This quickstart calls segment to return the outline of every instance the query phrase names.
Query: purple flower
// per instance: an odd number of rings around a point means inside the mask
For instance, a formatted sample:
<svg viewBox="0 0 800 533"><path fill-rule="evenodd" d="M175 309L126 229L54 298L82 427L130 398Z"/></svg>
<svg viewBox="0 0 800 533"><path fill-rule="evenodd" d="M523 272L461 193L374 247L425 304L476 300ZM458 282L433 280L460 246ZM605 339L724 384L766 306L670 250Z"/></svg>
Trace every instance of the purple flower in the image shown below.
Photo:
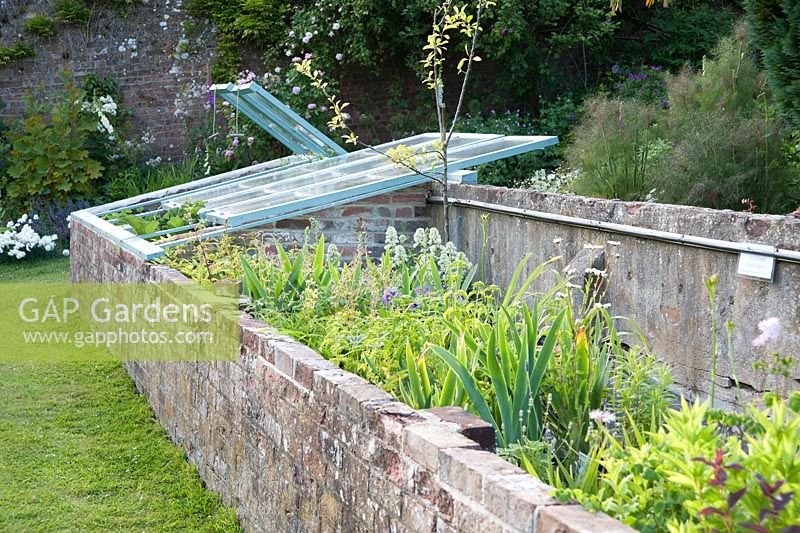
<svg viewBox="0 0 800 533"><path fill-rule="evenodd" d="M238 147L240 143L238 138L237 137L234 137L233 141L232 139L232 146L234 147Z"/></svg>
<svg viewBox="0 0 800 533"><path fill-rule="evenodd" d="M251 137L247 137L247 144L248 146L252 146L254 142L254 137L250 136Z"/></svg>
<svg viewBox="0 0 800 533"><path fill-rule="evenodd" d="M755 347L759 347L763 346L767 343L776 341L780 335L781 327L779 319L776 317L771 317L758 322L758 328L761 332L757 337L752 340L752 345Z"/></svg>
<svg viewBox="0 0 800 533"><path fill-rule="evenodd" d="M209 76L207 80L207 109L211 109L213 107L215 100L215 95L214 91L211 91L210 88L212 84L210 76Z"/></svg>
<svg viewBox="0 0 800 533"><path fill-rule="evenodd" d="M234 155L234 151L231 149L227 149L224 153L224 155L226 158L231 159Z"/></svg>
<svg viewBox="0 0 800 533"><path fill-rule="evenodd" d="M307 107L308 107L309 110L313 110L317 108L317 104L315 103L309 103Z"/></svg>
<svg viewBox="0 0 800 533"><path fill-rule="evenodd" d="M504 27L503 29L502 27L500 34L505 37L506 35L507 37L509 33L509 29Z"/></svg>
<svg viewBox="0 0 800 533"><path fill-rule="evenodd" d="M292 94L297 95L299 95L301 91L301 88L298 86L294 86L292 89Z"/></svg>
<svg viewBox="0 0 800 533"><path fill-rule="evenodd" d="M301 58L296 56L292 58L292 63L299 63L301 60Z"/></svg>
<svg viewBox="0 0 800 533"><path fill-rule="evenodd" d="M311 59L312 59L313 55L312 53L308 52L304 54L304 58L308 60Z"/></svg>
<svg viewBox="0 0 800 533"><path fill-rule="evenodd" d="M396 288L392 287L384 288L382 300L386 305L391 305L392 301L398 294Z"/></svg>

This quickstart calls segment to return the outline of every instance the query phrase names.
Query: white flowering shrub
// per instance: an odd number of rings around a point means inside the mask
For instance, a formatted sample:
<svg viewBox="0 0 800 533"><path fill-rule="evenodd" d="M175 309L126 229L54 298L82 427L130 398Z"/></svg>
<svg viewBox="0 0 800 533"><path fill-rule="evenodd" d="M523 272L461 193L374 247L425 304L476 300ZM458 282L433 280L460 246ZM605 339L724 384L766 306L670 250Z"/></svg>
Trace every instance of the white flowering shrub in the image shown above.
<svg viewBox="0 0 800 533"><path fill-rule="evenodd" d="M108 116L116 116L117 112L117 105L111 95L104 95L93 99L92 101L84 101L80 104L83 111L97 116L99 121L97 124L97 131L108 134L110 140L114 140L114 128Z"/></svg>
<svg viewBox="0 0 800 533"><path fill-rule="evenodd" d="M399 235L397 231L393 226L389 226L386 231L384 248L393 267L397 268L408 263L408 254L404 244L407 240L407 235Z"/></svg>
<svg viewBox="0 0 800 533"><path fill-rule="evenodd" d="M575 170L567 170L557 169L554 171L546 169L538 169L528 178L519 184L521 188L534 190L539 192L558 193L562 193L567 192L569 187L579 176L579 171Z"/></svg>
<svg viewBox="0 0 800 533"><path fill-rule="evenodd" d="M31 217L24 213L18 220L8 222L5 228L0 229L0 257L5 256L20 260L28 256L37 251L52 252L56 247L57 235L39 235L33 227L32 224L38 220L38 214Z"/></svg>

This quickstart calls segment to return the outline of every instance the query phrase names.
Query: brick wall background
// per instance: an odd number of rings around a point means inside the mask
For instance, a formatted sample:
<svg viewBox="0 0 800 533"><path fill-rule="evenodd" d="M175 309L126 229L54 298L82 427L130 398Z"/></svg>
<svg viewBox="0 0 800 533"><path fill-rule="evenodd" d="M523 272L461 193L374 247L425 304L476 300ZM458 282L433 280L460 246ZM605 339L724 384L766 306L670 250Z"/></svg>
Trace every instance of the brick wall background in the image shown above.
<svg viewBox="0 0 800 533"><path fill-rule="evenodd" d="M192 22L192 32L187 29L188 15L184 13L183 0L152 0L136 3L124 14L109 8L93 7L92 17L86 27L58 25L53 38L35 41L24 33L23 26L27 18L38 13L52 13L53 9L49 2L38 0L26 3L24 10L10 2L6 7L8 20L0 25L0 43L11 45L19 35L34 45L37 55L31 58L12 62L0 68L0 98L7 103L2 115L19 116L23 109L23 96L28 89L37 95L50 95L61 87L59 72L69 67L79 81L89 72L102 76L113 75L119 81L125 106L132 110L131 122L137 138L147 131L155 135L153 152L164 157L181 158L187 143L189 127L203 119L208 65L213 62L215 39L210 26L201 22Z"/></svg>
<svg viewBox="0 0 800 533"><path fill-rule="evenodd" d="M414 411L370 383L335 366L310 349L270 329L268 325L245 317L240 321L242 352L239 362L193 363L127 363L129 373L172 439L183 446L205 482L235 508L243 526L250 531L375 531L508 533L512 532L561 533L600 531L611 533L633 531L602 514L593 514L575 505L563 505L550 496L551 488L492 453L493 434L486 424L461 410ZM186 283L185 276L167 267L149 265L137 260L92 230L72 222L71 275L74 282L131 282ZM410 214L399 206L384 214L388 218ZM364 207L347 206L327 217L345 217L344 210ZM389 208L381 202L376 209Z"/></svg>
<svg viewBox="0 0 800 533"><path fill-rule="evenodd" d="M20 37L36 49L36 57L14 61L0 68L0 99L6 103L6 108L0 111L0 117L19 117L23 110L23 97L28 90L45 98L63 86L58 73L69 67L78 81L90 72L102 76L113 75L119 82L125 106L131 110L132 139L139 139L146 131L153 134L152 154L176 160L185 156L191 128L208 119L205 108L209 67L215 60L215 32L209 23L191 18L185 11L184 0L144 0L137 2L124 13L95 5L88 26L79 27L58 24L51 39L38 39L24 33L24 21L33 15L43 13L53 15L53 5L47 0L21 1L7 0L0 3L0 44L11 45ZM379 73L358 69L332 73L341 83L342 99L351 103L352 124L365 141L376 143L390 139L392 130L387 124L398 112L391 103L399 96L410 99L421 90L422 84L402 66L384 65ZM244 67L260 74L275 65L264 66L260 53L243 44Z"/></svg>

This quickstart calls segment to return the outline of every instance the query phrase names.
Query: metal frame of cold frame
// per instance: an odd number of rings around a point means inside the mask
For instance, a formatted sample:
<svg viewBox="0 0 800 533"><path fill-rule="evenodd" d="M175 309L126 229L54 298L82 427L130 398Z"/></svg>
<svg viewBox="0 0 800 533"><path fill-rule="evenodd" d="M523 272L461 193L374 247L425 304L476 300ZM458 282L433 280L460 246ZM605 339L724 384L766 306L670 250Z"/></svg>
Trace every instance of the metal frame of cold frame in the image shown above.
<svg viewBox="0 0 800 533"><path fill-rule="evenodd" d="M129 199L73 213L71 218L101 233L122 248L145 260L155 259L165 253L165 249L194 240L218 236L226 232L239 231L331 207L414 186L429 181L431 177L400 167L389 159L383 151L407 142L422 148L438 140L438 133L424 134L327 159L312 161L295 156L231 172ZM558 142L557 137L509 136L486 134L455 134L455 148L448 153L449 178L456 183L476 182L476 173L467 168L549 146ZM201 210L201 219L212 224L186 237L186 233L199 228L197 223L143 235L134 235L128 227L115 225L107 216L127 210L144 210L137 217L160 213L177 206L199 194L209 194L214 200L228 198L235 200L238 193L253 190L257 193L266 186L257 180L289 187L275 191L265 190L251 198L226 205L224 200L215 208ZM233 206L246 209L230 216L223 210ZM339 174L326 179L325 171L336 170ZM270 198L287 200L270 205ZM292 179L297 186L304 179L303 187L291 187ZM161 237L156 243L146 240L154 237Z"/></svg>
<svg viewBox="0 0 800 533"><path fill-rule="evenodd" d="M447 202L452 205L534 220L601 231L621 235L665 242L710 250L736 254L743 253L767 256L785 262L800 263L800 251L780 249L773 246L752 243L727 241L639 227L551 213L454 197L449 197ZM428 203L444 204L443 196L432 196L428 198Z"/></svg>

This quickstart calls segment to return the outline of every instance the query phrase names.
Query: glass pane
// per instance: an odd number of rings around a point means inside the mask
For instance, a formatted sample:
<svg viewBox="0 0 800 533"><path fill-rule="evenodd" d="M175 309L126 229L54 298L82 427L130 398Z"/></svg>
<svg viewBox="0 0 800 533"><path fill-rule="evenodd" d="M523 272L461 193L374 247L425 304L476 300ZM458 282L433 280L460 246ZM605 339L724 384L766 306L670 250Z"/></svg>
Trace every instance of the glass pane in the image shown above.
<svg viewBox="0 0 800 533"><path fill-rule="evenodd" d="M256 174L228 185L214 187L210 190L200 191L183 196L181 200L197 201L204 200L207 208L236 202L259 195L259 191L268 192L294 187L307 185L316 181L324 181L345 174L355 174L380 168L392 164L385 156L370 149L364 149L359 151L282 170ZM423 146L436 138L437 134L421 134L413 137L379 145L375 149L384 152L401 144L411 148ZM459 147L502 137L498 135L471 135L455 134L451 142L451 147ZM260 187L257 191L253 191L253 187Z"/></svg>
<svg viewBox="0 0 800 533"><path fill-rule="evenodd" d="M388 166L373 172L347 176L342 178L329 180L322 183L316 183L289 191L280 192L264 195L253 200L223 207L213 210L214 215L223 218L265 208L278 208L302 199L319 198L322 202L327 195L362 185L373 185L392 178L397 178L410 175L408 169Z"/></svg>
<svg viewBox="0 0 800 533"><path fill-rule="evenodd" d="M301 178L309 180L291 191L262 188L227 197L217 208L208 209L207 214L222 221L233 216L253 213L253 219L280 212L280 207L285 206L287 211L293 210L292 203L317 197L319 207L325 206L326 196L353 188L372 186L377 193L388 182L407 176L410 180L425 179L407 168L388 163L357 173L339 171L335 169L327 173ZM476 165L478 160L482 163L536 148L549 138L525 137L500 137L481 142L452 146L448 153L449 165L454 171ZM419 170L429 172L432 167L429 165ZM237 203L229 203L234 199Z"/></svg>

